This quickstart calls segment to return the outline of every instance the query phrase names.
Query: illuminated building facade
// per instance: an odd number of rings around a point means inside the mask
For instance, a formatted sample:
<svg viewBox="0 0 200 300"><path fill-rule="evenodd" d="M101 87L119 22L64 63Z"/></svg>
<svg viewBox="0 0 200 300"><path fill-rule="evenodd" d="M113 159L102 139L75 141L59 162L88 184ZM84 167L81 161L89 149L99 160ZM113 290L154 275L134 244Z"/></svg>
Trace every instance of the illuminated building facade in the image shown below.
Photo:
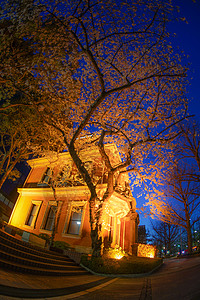
<svg viewBox="0 0 200 300"><path fill-rule="evenodd" d="M91 245L89 215L89 206L88 202L90 195L89 190L82 179L75 166L68 152L64 152L58 156L49 158L39 158L27 161L31 169L23 188L18 189L19 196L9 221L10 224L23 230L37 234L51 234L54 224L55 217L57 221L57 226L55 236L55 240L64 241L71 245L76 251L89 253L91 249ZM131 193L128 182L128 176L125 172L118 180L115 190L103 207L102 226L104 243L105 247L114 247L117 245L126 251L132 252L132 246L137 240L137 230L139 219L136 210L136 202ZM84 164L97 187L98 196L101 198L106 189L107 175L105 167L97 146L81 152L81 157ZM121 160L116 146L112 144L106 145L106 151L110 159L113 166L118 164ZM54 185L54 190L52 187L52 182Z"/></svg>

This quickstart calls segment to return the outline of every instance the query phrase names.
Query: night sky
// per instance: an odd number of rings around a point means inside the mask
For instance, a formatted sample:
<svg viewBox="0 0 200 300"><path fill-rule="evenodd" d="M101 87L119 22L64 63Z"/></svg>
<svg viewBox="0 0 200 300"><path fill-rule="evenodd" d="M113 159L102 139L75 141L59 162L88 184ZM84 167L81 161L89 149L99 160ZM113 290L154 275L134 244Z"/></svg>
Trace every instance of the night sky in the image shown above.
<svg viewBox="0 0 200 300"><path fill-rule="evenodd" d="M180 15L186 18L187 23L183 22L174 23L169 26L170 32L175 33L176 37L172 40L173 46L178 47L183 50L185 54L189 56L184 62L192 64L190 66L189 77L190 85L188 88L188 98L190 99L189 110L190 114L195 114L200 123L200 0L196 0L195 4L192 0L172 0L173 4L179 6L180 10Z"/></svg>
<svg viewBox="0 0 200 300"><path fill-rule="evenodd" d="M172 0L173 6L179 6L180 10L179 16L185 18L187 22L174 22L169 25L169 30L172 34L176 33L175 37L171 39L172 46L176 48L178 47L184 51L185 55L184 64L190 64L189 68L190 68L188 75L189 75L188 97L190 101L189 106L189 114L194 115L200 126L200 0L196 0L196 3L191 0ZM150 217L146 218L140 213L140 225L146 225L149 230L151 228ZM141 207L144 202L140 197L137 202L137 207Z"/></svg>

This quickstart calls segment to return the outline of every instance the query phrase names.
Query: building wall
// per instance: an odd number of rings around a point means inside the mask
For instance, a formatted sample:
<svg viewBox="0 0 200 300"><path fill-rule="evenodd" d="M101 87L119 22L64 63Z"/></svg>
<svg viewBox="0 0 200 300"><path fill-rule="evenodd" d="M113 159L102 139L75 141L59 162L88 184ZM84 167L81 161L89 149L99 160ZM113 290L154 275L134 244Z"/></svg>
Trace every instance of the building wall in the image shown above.
<svg viewBox="0 0 200 300"><path fill-rule="evenodd" d="M77 189L72 188L67 192L63 192L58 191L57 199L61 205L61 209L60 214L58 225L57 232L55 236L55 240L64 241L68 243L73 247L78 245L88 247L91 245L90 233L89 214L89 209L87 201L86 190L85 188L78 187L79 193L77 193ZM55 202L51 189L38 189L30 188L25 190L23 189L20 190L20 195L18 199L9 222L10 224L19 228L26 231L34 233L38 235L42 233L51 235L51 231L43 229L43 225L45 216L49 203ZM66 228L66 224L69 219L69 210L71 203L80 202L81 204L83 200L85 204L83 222L81 225L81 231L80 235L76 236L70 236L69 234L65 234L64 231ZM38 214L33 226L26 225L27 218L31 208L31 204L37 204L39 208Z"/></svg>
<svg viewBox="0 0 200 300"><path fill-rule="evenodd" d="M26 231L32 232L38 235L42 233L51 235L51 230L45 230L47 218L50 214L50 207L56 207L58 204L58 214L59 218L57 230L55 236L55 240L64 241L68 243L77 250L81 252L87 252L91 245L88 201L90 196L88 188L84 185L76 186L57 187L55 196L51 187L41 184L41 180L47 169L48 163L48 159L42 158L33 160L29 162L32 168L26 181L24 187L18 190L20 194L10 219L9 223ZM110 217L108 213L105 217L106 224L113 223L108 227L103 228L103 235L107 244L111 243L112 246L118 245L127 251L131 252L131 246L135 241L135 224L136 220L131 220L130 217ZM126 196L121 195L117 201L117 191L111 200L111 208L116 211L120 207L122 212L125 204L128 205L130 200L126 200ZM100 160L96 152L93 151L86 159L92 159L98 163L93 166L97 175L100 169L101 173L103 169L100 164ZM69 227L70 222L80 224L80 230L79 234L70 234L66 232ZM82 221L76 221L71 220L72 215L77 217L80 206L82 209ZM71 163L68 152L61 155L61 160L66 162ZM106 190L106 184L98 184L97 192L100 193ZM129 179L125 175L120 178L120 187ZM134 199L132 199L132 205L134 208L136 204ZM72 166L72 177L74 173L74 169ZM119 161L119 156L117 156L117 164ZM54 166L56 171L58 164ZM114 157L113 162L114 165Z"/></svg>
<svg viewBox="0 0 200 300"><path fill-rule="evenodd" d="M90 230L89 215L89 207L88 200L89 196L85 196L86 190L78 186L79 194L71 189L71 192L68 191L65 196L58 194L58 200L61 205L60 209L59 220L56 234L55 235L55 240L60 241L64 241L69 244L77 250L83 252L91 246ZM46 189L40 190L38 194L36 189L26 189L26 192L22 189L14 210L9 222L12 225L26 231L34 233L38 235L42 233L51 235L50 231L43 229L43 224L49 203L55 202L52 193L51 189ZM131 221L129 217L118 219L119 224L117 225L117 229L113 229L111 234L113 243L112 246L118 245L126 251L131 253L131 246L135 241L135 220ZM76 202L81 203L85 201L85 207L80 235L70 235L65 233L67 222L69 222L70 205ZM27 218L32 204L33 203L39 204L39 209L37 217L33 226L26 225ZM104 237L108 242L109 234L109 230L104 227L103 232ZM114 228L114 222L111 226Z"/></svg>
<svg viewBox="0 0 200 300"><path fill-rule="evenodd" d="M38 183L41 179L46 169L46 166L40 166L33 168L30 173L27 179L26 184L29 183Z"/></svg>

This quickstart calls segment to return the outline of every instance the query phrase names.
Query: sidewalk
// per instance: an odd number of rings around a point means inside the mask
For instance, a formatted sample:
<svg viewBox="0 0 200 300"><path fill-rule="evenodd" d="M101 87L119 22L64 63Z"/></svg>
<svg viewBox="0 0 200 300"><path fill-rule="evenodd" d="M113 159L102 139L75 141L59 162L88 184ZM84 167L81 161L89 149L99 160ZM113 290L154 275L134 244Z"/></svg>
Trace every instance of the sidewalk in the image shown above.
<svg viewBox="0 0 200 300"><path fill-rule="evenodd" d="M41 276L25 274L16 273L10 271L0 270L0 299L3 300L26 299L47 299L51 300L68 299L72 299L104 287L112 282L116 281L117 279L110 278L93 275L71 276Z"/></svg>

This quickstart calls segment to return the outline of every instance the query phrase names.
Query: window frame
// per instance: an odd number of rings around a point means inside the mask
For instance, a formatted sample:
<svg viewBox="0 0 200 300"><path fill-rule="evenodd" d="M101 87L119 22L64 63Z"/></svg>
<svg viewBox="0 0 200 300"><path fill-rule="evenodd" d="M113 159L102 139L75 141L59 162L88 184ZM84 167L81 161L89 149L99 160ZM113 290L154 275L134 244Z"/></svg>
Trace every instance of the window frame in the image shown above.
<svg viewBox="0 0 200 300"><path fill-rule="evenodd" d="M68 210L67 215L63 232L62 236L65 237L80 239L82 234L82 230L85 217L85 213L86 209L87 201L83 201L85 200L81 201L72 201L70 202ZM67 231L69 227L70 224L72 211L73 207L83 207L81 219L81 222L79 230L79 234L73 234L67 233Z"/></svg>
<svg viewBox="0 0 200 300"><path fill-rule="evenodd" d="M52 174L52 169L50 167L46 167L46 168L42 175L40 180L37 184L38 187L47 187L48 185L48 188L51 180ZM47 177L48 180L44 182L44 179Z"/></svg>
<svg viewBox="0 0 200 300"><path fill-rule="evenodd" d="M39 214L39 212L41 205L42 201L37 200L33 200L32 202L31 200L31 203L29 207L28 212L25 219L24 226L28 228L34 229L36 224L37 219ZM33 210L33 206L36 206L37 208L32 220L31 225L28 225L28 222L30 218L32 210Z"/></svg>
<svg viewBox="0 0 200 300"><path fill-rule="evenodd" d="M44 228L47 223L47 221L51 207L53 206L57 206L57 201L49 201L47 204L47 205L42 221L40 228L40 230L41 232L50 233L53 231L51 230L49 230ZM58 204L59 206L59 203Z"/></svg>

